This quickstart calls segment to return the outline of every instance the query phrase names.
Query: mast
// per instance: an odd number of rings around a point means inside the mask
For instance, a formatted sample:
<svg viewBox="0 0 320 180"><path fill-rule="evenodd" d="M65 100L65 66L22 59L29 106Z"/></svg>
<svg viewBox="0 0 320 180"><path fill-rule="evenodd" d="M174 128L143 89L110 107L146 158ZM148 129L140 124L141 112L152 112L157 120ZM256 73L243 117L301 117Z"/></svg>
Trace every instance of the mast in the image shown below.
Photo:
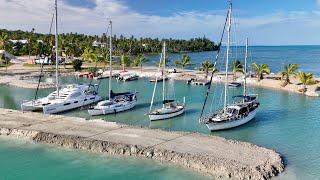
<svg viewBox="0 0 320 180"><path fill-rule="evenodd" d="M248 52L248 38L246 38L246 43L245 56L244 71L245 76L244 79L244 88L243 95L246 96L247 95L247 91L246 93L247 90L246 87L247 89L246 84L247 68L247 64Z"/></svg>
<svg viewBox="0 0 320 180"><path fill-rule="evenodd" d="M109 100L111 100L111 96L112 84L112 20L109 21L110 28L110 32L109 45L110 46L109 49L110 47L109 52L109 61L110 59L109 66L110 70L109 81Z"/></svg>
<svg viewBox="0 0 320 180"><path fill-rule="evenodd" d="M226 75L225 73L226 78L225 83L224 102L224 113L226 113L227 102L228 90L228 67L229 61L230 45L230 41L231 25L232 7L232 2L230 1L228 17L228 23L227 32L228 36L227 49L226 62L225 67L225 71Z"/></svg>
<svg viewBox="0 0 320 180"><path fill-rule="evenodd" d="M55 49L56 71L56 88L58 98L59 96L59 83L58 74L59 76L58 69L59 62L58 55L58 9L57 0L55 0Z"/></svg>
<svg viewBox="0 0 320 180"><path fill-rule="evenodd" d="M163 46L163 68L162 72L163 71L162 75L163 85L163 93L162 91L163 97L163 107L165 106L164 101L165 103L165 81L164 76L165 72L166 60L166 44L164 41Z"/></svg>

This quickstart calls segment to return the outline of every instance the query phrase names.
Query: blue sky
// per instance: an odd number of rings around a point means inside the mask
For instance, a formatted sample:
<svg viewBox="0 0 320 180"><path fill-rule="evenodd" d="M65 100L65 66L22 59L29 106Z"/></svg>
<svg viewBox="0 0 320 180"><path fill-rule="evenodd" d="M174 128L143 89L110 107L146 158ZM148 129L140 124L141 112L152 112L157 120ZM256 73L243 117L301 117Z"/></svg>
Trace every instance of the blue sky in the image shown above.
<svg viewBox="0 0 320 180"><path fill-rule="evenodd" d="M93 34L102 34L105 30L107 17L112 17L114 21L114 27L117 34L141 36L182 38L186 39L194 37L205 36L216 41L219 37L226 12L227 6L227 0L160 0L156 1L152 0L59 0L59 32L75 32ZM235 25L234 32L235 35L233 40L240 44L244 42L245 37L249 37L254 45L284 45L307 44L320 44L320 38L318 35L320 28L320 0L233 0L234 8ZM47 32L53 10L53 0L0 0L1 5L0 10L1 28L29 30L34 27L37 32ZM7 17L9 13L11 18Z"/></svg>

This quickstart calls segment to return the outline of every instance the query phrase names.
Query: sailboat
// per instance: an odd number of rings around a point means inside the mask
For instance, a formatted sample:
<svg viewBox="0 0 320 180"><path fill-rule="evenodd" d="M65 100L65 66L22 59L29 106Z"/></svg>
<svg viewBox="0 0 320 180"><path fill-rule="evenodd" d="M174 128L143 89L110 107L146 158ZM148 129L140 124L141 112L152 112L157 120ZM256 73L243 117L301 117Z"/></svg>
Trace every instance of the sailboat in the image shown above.
<svg viewBox="0 0 320 180"><path fill-rule="evenodd" d="M58 49L58 9L57 0L55 0L55 50L56 70L55 75L56 81L55 83L56 87L56 91L52 92L46 97L24 102L21 105L21 109L24 111L41 111L45 114L53 114L62 112L70 110L91 104L100 101L101 97L97 95L96 85L78 84L71 84L67 85L60 89L58 68L59 64Z"/></svg>
<svg viewBox="0 0 320 180"><path fill-rule="evenodd" d="M112 22L110 19L109 23L110 27L110 36L109 40L110 48L109 53L110 57L109 58L110 60L109 65L110 69L109 82L109 99L100 102L95 106L91 108L88 109L88 113L92 116L103 115L116 113L124 111L131 109L135 107L137 103L137 93L135 92L115 93L112 91L112 42Z"/></svg>
<svg viewBox="0 0 320 180"><path fill-rule="evenodd" d="M159 83L155 83L150 107L149 112L149 119L152 121L167 119L178 116L184 113L185 107L185 98L183 103L179 103L177 102L173 99L167 99L166 96L165 91L166 85L165 87L166 81L161 81L163 82L162 95L162 108L158 108L153 110L152 108L157 85ZM164 41L159 66L163 65L162 66L162 79L165 79L165 75L166 57L166 44ZM156 81L154 82L157 82L157 78Z"/></svg>
<svg viewBox="0 0 320 180"><path fill-rule="evenodd" d="M213 131L233 128L244 124L248 122L254 118L257 110L260 104L257 99L257 95L248 95L246 91L247 62L248 52L248 38L246 41L245 66L244 69L245 74L244 81L244 86L243 95L234 96L234 102L231 104L227 104L228 88L228 67L230 48L230 36L232 12L232 4L230 0L227 21L227 26L228 38L225 67L226 68L225 73L225 78L226 78L224 90L224 105L222 109L215 113L210 114L206 116L202 116L205 105L207 100L208 94L210 87L209 87L204 105L202 109L201 115L199 121L207 126L209 130ZM221 40L223 38L223 34L222 36Z"/></svg>

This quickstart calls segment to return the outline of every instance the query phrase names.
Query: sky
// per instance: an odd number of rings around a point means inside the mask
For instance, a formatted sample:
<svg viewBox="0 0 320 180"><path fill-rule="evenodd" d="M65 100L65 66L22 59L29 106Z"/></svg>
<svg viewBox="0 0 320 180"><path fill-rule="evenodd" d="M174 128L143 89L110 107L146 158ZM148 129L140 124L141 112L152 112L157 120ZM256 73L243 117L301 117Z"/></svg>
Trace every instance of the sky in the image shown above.
<svg viewBox="0 0 320 180"><path fill-rule="evenodd" d="M116 0L58 0L59 10L59 32L74 32L100 35L106 31L107 25L107 18L112 18L114 23L114 32L119 35L143 37L174 38L186 39L205 36L214 41L218 41L221 33L228 6L228 0ZM233 0L233 19L232 34L233 40L238 44L243 44L247 36L252 45L320 45L320 0ZM48 34L53 11L54 13L54 0L0 0L0 28L15 30L18 29L30 31L33 27L38 32Z"/></svg>

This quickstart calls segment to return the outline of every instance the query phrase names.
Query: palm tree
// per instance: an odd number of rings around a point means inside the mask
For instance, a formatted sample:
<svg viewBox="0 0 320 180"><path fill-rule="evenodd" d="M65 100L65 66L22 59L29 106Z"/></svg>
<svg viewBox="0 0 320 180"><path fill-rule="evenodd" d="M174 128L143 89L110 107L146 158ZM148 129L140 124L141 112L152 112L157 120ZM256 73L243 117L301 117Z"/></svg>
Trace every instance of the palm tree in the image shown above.
<svg viewBox="0 0 320 180"><path fill-rule="evenodd" d="M147 61L147 60L144 55L145 54L140 54L136 56L133 61L133 65L137 67L137 66L141 66L140 67L142 73L142 67L143 63Z"/></svg>
<svg viewBox="0 0 320 180"><path fill-rule="evenodd" d="M206 80L208 76L210 70L214 70L213 73L216 72L217 72L217 70L214 65L213 63L210 62L212 61L206 60L201 64L201 66L200 70L205 72L206 76L205 77Z"/></svg>
<svg viewBox="0 0 320 180"><path fill-rule="evenodd" d="M8 39L8 35L4 33L1 33L0 38L0 49L6 50L6 46L5 46ZM7 72L8 60L6 59L4 54L3 53L3 57L0 58L4 60L6 69L5 68L5 72ZM1 60L1 65L3 65L3 61Z"/></svg>
<svg viewBox="0 0 320 180"><path fill-rule="evenodd" d="M296 72L296 77L299 79L303 86L302 92L303 90L304 94L307 90L306 85L311 85L316 83L317 82L313 79L313 75L312 73L298 72L297 74Z"/></svg>
<svg viewBox="0 0 320 180"><path fill-rule="evenodd" d="M191 57L185 54L184 53L181 57L180 61L175 61L175 63L177 66L181 66L183 70L184 70L186 66L191 64L190 61L191 61Z"/></svg>
<svg viewBox="0 0 320 180"><path fill-rule="evenodd" d="M84 51L82 55L82 57L83 59L88 61L91 62L95 62L97 60L97 56L93 49L87 47Z"/></svg>
<svg viewBox="0 0 320 180"><path fill-rule="evenodd" d="M244 68L240 61L238 60L234 60L231 65L232 65L233 79L234 80L236 80L236 74L237 72L244 73Z"/></svg>
<svg viewBox="0 0 320 180"><path fill-rule="evenodd" d="M290 83L290 75L294 75L295 74L297 69L299 68L299 65L297 64L288 64L287 66L286 64L281 72L282 80L284 80L283 86L285 86Z"/></svg>
<svg viewBox="0 0 320 180"><path fill-rule="evenodd" d="M253 63L252 66L253 70L257 73L257 77L258 81L262 80L263 79L263 75L264 73L269 74L270 74L270 69L268 65L266 64L260 64L260 65L256 63Z"/></svg>
<svg viewBox="0 0 320 180"><path fill-rule="evenodd" d="M126 67L130 66L131 62L130 63L131 60L129 56L125 55L121 55L120 62L120 63L122 67L124 72L126 71L125 68Z"/></svg>

